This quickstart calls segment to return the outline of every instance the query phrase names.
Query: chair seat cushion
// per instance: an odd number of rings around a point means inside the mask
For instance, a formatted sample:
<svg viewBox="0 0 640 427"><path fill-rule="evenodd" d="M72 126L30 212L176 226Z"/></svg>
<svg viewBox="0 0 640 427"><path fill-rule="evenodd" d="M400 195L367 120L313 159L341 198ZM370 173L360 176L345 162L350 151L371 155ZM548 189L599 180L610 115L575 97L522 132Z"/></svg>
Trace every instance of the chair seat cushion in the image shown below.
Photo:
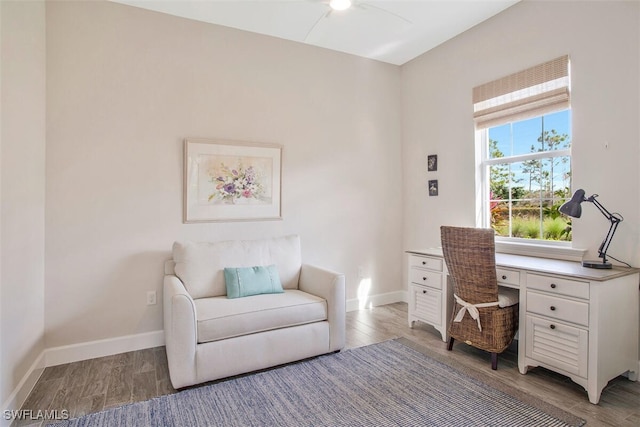
<svg viewBox="0 0 640 427"><path fill-rule="evenodd" d="M498 305L500 308L509 307L519 303L519 291L516 289L500 287L498 297Z"/></svg>
<svg viewBox="0 0 640 427"><path fill-rule="evenodd" d="M198 343L203 343L270 330L327 320L327 305L324 299L299 290L285 290L284 293L255 295L242 298L232 299L223 296L195 299Z"/></svg>

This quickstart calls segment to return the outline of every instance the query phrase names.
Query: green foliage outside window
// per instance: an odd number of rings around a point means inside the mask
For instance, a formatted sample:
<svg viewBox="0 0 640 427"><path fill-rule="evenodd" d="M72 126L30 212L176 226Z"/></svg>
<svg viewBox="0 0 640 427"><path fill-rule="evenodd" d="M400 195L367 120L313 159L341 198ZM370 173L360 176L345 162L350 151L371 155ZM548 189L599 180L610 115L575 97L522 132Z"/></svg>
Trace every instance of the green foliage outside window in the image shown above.
<svg viewBox="0 0 640 427"><path fill-rule="evenodd" d="M565 155L553 156L554 150L564 150L570 148L570 139L568 134L551 129L540 132L535 144L530 144L530 153L552 152L549 156L517 162L510 160L500 148L500 142L489 138L489 159L505 158L505 163L495 163L489 166L489 183L490 197L489 204L491 224L499 236L533 239L571 241L571 220L557 210L570 196L570 157Z"/></svg>

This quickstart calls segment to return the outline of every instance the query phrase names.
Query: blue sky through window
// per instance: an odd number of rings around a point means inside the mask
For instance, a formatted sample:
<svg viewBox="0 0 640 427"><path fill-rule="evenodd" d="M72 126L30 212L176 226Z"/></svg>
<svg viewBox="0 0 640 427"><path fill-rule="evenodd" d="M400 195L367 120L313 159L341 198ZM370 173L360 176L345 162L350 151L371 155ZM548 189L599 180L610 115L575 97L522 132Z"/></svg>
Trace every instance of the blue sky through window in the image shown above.
<svg viewBox="0 0 640 427"><path fill-rule="evenodd" d="M567 134L569 142L571 139L570 118L570 110L565 110L559 112L518 122L507 124L489 129L489 138L498 142L497 148L506 156L518 155L530 153L532 144L536 147L535 151L543 148L541 143L537 141L543 130L543 125L545 131L555 130L560 134ZM549 147L544 147L545 152Z"/></svg>
<svg viewBox="0 0 640 427"><path fill-rule="evenodd" d="M545 151L564 149L569 148L572 139L570 125L571 121L569 109L547 115L494 127L489 129L489 139L496 142L496 148L502 154L497 156L489 152L489 158L516 156ZM567 156L553 159L549 158L542 161L537 173L546 174L544 178L535 175L528 171L526 162L518 162L509 164L513 180L511 185L515 187L522 187L529 191L536 191L541 189L541 185L553 193L570 185L570 162ZM544 141L540 141L542 133L554 131L560 136L567 135L566 139L558 145L549 147Z"/></svg>

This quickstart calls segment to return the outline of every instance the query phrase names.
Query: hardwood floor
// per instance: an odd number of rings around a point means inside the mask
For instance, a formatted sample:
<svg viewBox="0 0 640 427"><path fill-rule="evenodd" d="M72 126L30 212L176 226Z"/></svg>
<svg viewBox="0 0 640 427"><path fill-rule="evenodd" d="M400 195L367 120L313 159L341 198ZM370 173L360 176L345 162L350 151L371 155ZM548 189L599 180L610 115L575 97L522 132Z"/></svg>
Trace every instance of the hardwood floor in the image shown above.
<svg viewBox="0 0 640 427"><path fill-rule="evenodd" d="M447 352L446 347L440 336L432 327L418 323L410 330L407 320L407 305L402 302L369 309L347 313L347 348L358 347L400 337L405 337L472 369L479 370L587 420L587 426L640 426L640 382L633 382L621 377L615 379L604 389L599 405L589 403L586 391L565 377L542 368L531 369L526 376L518 373L515 346L501 355L497 371L490 371L490 355L461 343L456 343L452 352ZM39 410L67 410L71 418L113 407L176 392L170 384L164 347L147 349L47 368L22 407L35 413ZM41 425L41 422L21 421L14 425Z"/></svg>

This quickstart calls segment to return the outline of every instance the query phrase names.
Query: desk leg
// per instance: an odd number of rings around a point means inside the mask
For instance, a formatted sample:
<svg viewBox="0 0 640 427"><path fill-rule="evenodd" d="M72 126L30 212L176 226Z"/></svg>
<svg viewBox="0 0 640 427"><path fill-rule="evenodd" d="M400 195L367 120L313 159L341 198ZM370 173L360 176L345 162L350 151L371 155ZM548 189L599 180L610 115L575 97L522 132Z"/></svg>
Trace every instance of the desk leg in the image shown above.
<svg viewBox="0 0 640 427"><path fill-rule="evenodd" d="M527 374L529 366L525 363L526 347L526 331L525 327L526 311L526 291L523 290L523 286L519 288L519 318L517 335L518 339L518 366L519 372L523 375Z"/></svg>
<svg viewBox="0 0 640 427"><path fill-rule="evenodd" d="M586 382L586 384L581 384L579 379L569 376L571 380L579 384L583 385L587 392L590 403L594 404L598 404L603 390L609 381L603 378L598 379L597 373L589 371L589 377Z"/></svg>
<svg viewBox="0 0 640 427"><path fill-rule="evenodd" d="M594 404L598 404L604 386L602 387L591 387L587 390L590 403Z"/></svg>

